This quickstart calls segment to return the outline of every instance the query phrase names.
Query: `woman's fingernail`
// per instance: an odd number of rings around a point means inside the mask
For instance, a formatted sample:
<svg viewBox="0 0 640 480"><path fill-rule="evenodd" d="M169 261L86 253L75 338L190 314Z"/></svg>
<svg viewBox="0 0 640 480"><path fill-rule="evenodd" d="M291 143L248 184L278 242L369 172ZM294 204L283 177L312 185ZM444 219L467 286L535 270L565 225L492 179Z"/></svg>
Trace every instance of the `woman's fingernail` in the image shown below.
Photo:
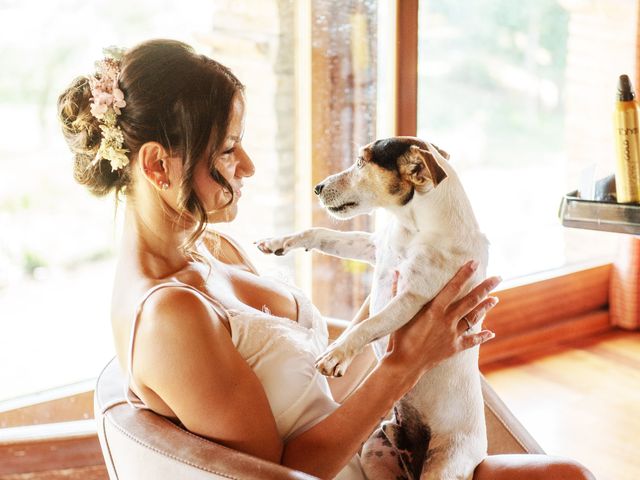
<svg viewBox="0 0 640 480"><path fill-rule="evenodd" d="M475 260L472 260L469 264L471 271L475 271L478 267L479 263Z"/></svg>
<svg viewBox="0 0 640 480"><path fill-rule="evenodd" d="M487 340L491 340L491 339L495 338L495 333L491 331L490 330L487 336Z"/></svg>

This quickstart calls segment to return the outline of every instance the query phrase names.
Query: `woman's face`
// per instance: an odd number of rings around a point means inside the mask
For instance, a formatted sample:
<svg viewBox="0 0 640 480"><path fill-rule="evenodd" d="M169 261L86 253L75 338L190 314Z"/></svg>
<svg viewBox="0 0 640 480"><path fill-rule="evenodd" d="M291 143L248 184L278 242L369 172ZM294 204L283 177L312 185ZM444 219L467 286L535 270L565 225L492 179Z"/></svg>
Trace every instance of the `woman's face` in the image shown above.
<svg viewBox="0 0 640 480"><path fill-rule="evenodd" d="M229 125L227 133L222 145L222 152L215 158L199 162L194 171L194 187L195 191L208 213L210 222L230 222L237 216L237 204L242 194L243 178L253 175L255 168L253 163L242 146L242 138L244 131L244 96L238 92L233 98ZM211 175L214 166L233 188L233 202L225 208L232 195L224 189Z"/></svg>

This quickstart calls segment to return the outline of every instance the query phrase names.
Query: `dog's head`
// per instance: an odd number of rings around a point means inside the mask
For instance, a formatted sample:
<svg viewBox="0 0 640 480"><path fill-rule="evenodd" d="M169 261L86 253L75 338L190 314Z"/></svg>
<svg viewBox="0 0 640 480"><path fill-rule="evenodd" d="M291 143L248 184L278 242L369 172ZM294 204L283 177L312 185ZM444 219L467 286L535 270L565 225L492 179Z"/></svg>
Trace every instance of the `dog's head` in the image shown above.
<svg viewBox="0 0 640 480"><path fill-rule="evenodd" d="M335 217L345 219L361 214L370 213L375 207L392 208L408 204L417 192L425 194L437 187L448 176L431 151L436 150L445 159L450 158L446 152L431 144L432 150L425 142L413 137L392 137L387 139L378 140L360 148L359 154L354 164L345 170L328 177L316 186L314 190L324 207Z"/></svg>

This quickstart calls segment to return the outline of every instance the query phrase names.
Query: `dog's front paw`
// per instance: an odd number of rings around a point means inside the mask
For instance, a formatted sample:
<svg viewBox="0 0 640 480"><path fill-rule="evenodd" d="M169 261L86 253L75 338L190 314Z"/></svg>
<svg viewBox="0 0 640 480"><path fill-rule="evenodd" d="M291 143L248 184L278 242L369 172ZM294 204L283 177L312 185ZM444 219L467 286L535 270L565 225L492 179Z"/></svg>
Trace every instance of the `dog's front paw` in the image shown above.
<svg viewBox="0 0 640 480"><path fill-rule="evenodd" d="M315 365L316 369L326 376L335 377L339 377L343 376L351 362L359 350L348 341L342 341L339 339L331 344L328 348L316 361Z"/></svg>
<svg viewBox="0 0 640 480"><path fill-rule="evenodd" d="M254 242L259 250L266 254L274 254L280 256L284 255L294 249L303 247L301 235L289 235L291 236L275 237L264 239Z"/></svg>

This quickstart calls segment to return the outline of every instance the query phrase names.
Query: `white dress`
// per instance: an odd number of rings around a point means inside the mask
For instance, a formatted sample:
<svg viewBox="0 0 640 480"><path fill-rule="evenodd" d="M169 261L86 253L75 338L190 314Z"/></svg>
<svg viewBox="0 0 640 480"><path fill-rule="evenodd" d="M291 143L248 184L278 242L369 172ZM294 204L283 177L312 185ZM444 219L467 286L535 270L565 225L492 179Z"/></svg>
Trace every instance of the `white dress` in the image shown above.
<svg viewBox="0 0 640 480"><path fill-rule="evenodd" d="M325 418L340 405L332 397L326 378L315 369L315 359L328 345L328 334L326 321L306 296L297 288L284 284L292 293L298 306L298 323L286 318L274 316L267 312L245 313L225 309L218 301L189 285L175 281L156 285L145 293L138 304L131 333L128 363L129 382L132 381L132 357L136 328L142 307L147 298L158 289L170 287L191 289L208 300L216 311L227 318L231 329L231 339L239 353L252 369L262 384L269 402L280 437L286 442L310 428ZM341 480L365 479L359 456L355 455L352 459L335 478ZM148 408L138 399L132 399L127 385L127 399L134 408Z"/></svg>

